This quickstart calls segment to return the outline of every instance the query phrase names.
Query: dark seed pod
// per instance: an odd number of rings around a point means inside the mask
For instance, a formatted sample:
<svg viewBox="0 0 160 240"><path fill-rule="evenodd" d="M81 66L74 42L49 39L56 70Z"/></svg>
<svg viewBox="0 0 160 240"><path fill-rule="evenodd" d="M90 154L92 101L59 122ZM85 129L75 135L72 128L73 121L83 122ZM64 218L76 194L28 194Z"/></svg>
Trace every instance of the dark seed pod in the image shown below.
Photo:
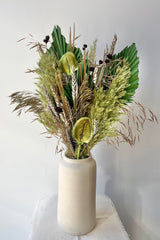
<svg viewBox="0 0 160 240"><path fill-rule="evenodd" d="M110 54L109 54L106 56L110 59L112 59L114 57Z"/></svg>
<svg viewBox="0 0 160 240"><path fill-rule="evenodd" d="M85 50L85 47L81 48L84 50Z"/></svg>
<svg viewBox="0 0 160 240"><path fill-rule="evenodd" d="M106 59L105 62L107 64L110 62L109 59Z"/></svg>
<svg viewBox="0 0 160 240"><path fill-rule="evenodd" d="M49 40L50 37L47 35L43 41L47 44Z"/></svg>
<svg viewBox="0 0 160 240"><path fill-rule="evenodd" d="M56 107L55 109L57 113L61 113L62 112L62 108L60 107Z"/></svg>
<svg viewBox="0 0 160 240"><path fill-rule="evenodd" d="M94 67L91 67L89 68L90 72L94 72L95 67L94 69Z"/></svg>
<svg viewBox="0 0 160 240"><path fill-rule="evenodd" d="M99 60L99 64L102 64L104 62L101 60Z"/></svg>
<svg viewBox="0 0 160 240"><path fill-rule="evenodd" d="M83 47L86 48L87 48L87 44L84 44Z"/></svg>

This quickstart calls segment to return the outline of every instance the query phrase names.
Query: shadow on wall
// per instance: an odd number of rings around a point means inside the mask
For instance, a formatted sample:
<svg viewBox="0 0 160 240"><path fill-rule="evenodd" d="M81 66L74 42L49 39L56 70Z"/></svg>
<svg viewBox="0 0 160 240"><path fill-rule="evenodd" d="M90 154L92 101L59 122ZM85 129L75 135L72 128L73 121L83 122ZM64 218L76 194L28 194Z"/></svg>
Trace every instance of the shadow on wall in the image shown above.
<svg viewBox="0 0 160 240"><path fill-rule="evenodd" d="M114 158L115 160L115 150L111 147L106 144L104 140L103 142L99 143L93 148L92 153L93 158L96 160L97 168L97 182L96 184L97 186L96 191L97 189L97 194L105 194L106 184L110 181L114 174L113 161Z"/></svg>
<svg viewBox="0 0 160 240"><path fill-rule="evenodd" d="M132 240L159 240L160 238L159 226L160 222L160 214L159 203L160 191L159 186L160 178L159 169L160 165L159 152L159 136L160 132L159 125L155 126L147 125L141 139L140 143L135 146L135 148L131 148L128 146L122 146L121 150L118 152L102 143L95 147L93 156L97 162L97 193L107 194L111 198L114 203L122 221L126 229Z"/></svg>
<svg viewBox="0 0 160 240"><path fill-rule="evenodd" d="M111 198L115 205L119 215L128 233L132 240L159 240L160 238L151 230L144 224L143 223L143 201L143 197L141 193L139 191L138 186L133 187L133 185L129 191L127 188L127 194L126 192L125 185L123 185L120 180L118 185L118 181L114 181L114 177L110 177L106 183L105 188L105 194L109 196ZM155 207L154 205L153 208Z"/></svg>

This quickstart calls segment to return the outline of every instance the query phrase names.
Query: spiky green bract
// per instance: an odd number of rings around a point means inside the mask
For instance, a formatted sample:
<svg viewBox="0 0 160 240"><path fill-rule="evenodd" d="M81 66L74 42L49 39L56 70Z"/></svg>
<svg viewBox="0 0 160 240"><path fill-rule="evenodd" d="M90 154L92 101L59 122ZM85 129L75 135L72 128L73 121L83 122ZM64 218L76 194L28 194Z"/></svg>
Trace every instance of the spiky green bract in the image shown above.
<svg viewBox="0 0 160 240"><path fill-rule="evenodd" d="M55 54L56 57L59 61L63 55L67 52L71 50L70 47L69 43L66 43L66 41L65 37L61 34L61 30L59 26L54 26L54 28L52 34L53 41L49 50L51 53ZM77 61L80 62L82 58L82 53L80 49L81 48L78 48L74 47L74 51L73 52L75 55Z"/></svg>
<svg viewBox="0 0 160 240"><path fill-rule="evenodd" d="M128 102L132 102L132 97L134 96L135 92L135 91L138 87L139 84L138 83L139 79L138 74L139 72L138 67L139 63L139 59L137 55L137 51L135 43L132 44L132 45L128 47L128 46L123 49L119 54L114 56L114 58L118 58L127 59L128 62L130 67L130 78L128 79L129 85L125 90L126 90L126 93L123 98L124 99Z"/></svg>
<svg viewBox="0 0 160 240"><path fill-rule="evenodd" d="M91 108L90 116L92 123L93 128L94 126L94 121L96 118L97 124L97 131L88 145L88 151L98 142L102 140L106 137L113 137L117 135L116 131L115 123L117 123L120 119L121 112L120 111L123 106L126 102L126 100L121 98L126 94L126 93L125 89L129 86L128 81L130 77L130 68L128 63L124 58L122 67L119 66L116 71L116 76L113 80L110 85L110 87L107 91L103 91L103 87L99 88L95 93L93 104Z"/></svg>

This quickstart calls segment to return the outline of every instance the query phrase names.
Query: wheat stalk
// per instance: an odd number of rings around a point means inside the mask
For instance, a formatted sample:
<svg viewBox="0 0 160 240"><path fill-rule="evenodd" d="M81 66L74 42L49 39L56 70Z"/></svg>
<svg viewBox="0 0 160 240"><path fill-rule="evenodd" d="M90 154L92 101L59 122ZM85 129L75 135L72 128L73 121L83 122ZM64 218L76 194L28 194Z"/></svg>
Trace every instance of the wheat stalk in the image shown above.
<svg viewBox="0 0 160 240"><path fill-rule="evenodd" d="M72 97L74 106L76 106L76 102L78 93L78 85L75 73L75 69L73 65L72 67Z"/></svg>
<svg viewBox="0 0 160 240"><path fill-rule="evenodd" d="M97 80L98 67L96 66L93 73L93 82L96 86Z"/></svg>
<svg viewBox="0 0 160 240"><path fill-rule="evenodd" d="M73 117L71 108L67 98L66 97L66 102L69 114L69 119L71 123L71 127L73 127L74 123L73 122Z"/></svg>
<svg viewBox="0 0 160 240"><path fill-rule="evenodd" d="M96 119L94 119L94 136L98 131L98 123Z"/></svg>
<svg viewBox="0 0 160 240"><path fill-rule="evenodd" d="M117 40L117 35L115 34L111 45L109 54L112 55L113 55L115 47Z"/></svg>
<svg viewBox="0 0 160 240"><path fill-rule="evenodd" d="M55 103L54 105L53 101L51 101L50 97L47 91L45 86L43 84L43 89L47 102L47 104L48 108L57 121L59 120L59 117L57 113L55 107Z"/></svg>
<svg viewBox="0 0 160 240"><path fill-rule="evenodd" d="M96 89L98 87L101 82L102 78L103 78L104 72L106 65L105 61L102 65L98 79L95 86L96 86Z"/></svg>

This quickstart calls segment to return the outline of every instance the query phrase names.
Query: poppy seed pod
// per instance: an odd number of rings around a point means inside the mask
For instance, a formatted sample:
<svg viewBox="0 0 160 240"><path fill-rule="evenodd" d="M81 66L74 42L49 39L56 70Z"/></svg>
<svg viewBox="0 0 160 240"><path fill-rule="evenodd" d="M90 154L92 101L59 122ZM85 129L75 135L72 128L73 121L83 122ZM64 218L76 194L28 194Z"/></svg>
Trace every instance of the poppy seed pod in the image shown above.
<svg viewBox="0 0 160 240"><path fill-rule="evenodd" d="M104 62L101 60L99 60L99 64L102 64Z"/></svg>
<svg viewBox="0 0 160 240"><path fill-rule="evenodd" d="M107 64L110 62L109 59L106 59L105 62Z"/></svg>
<svg viewBox="0 0 160 240"><path fill-rule="evenodd" d="M90 72L94 72L95 67L94 69L94 67L91 67L89 68Z"/></svg>
<svg viewBox="0 0 160 240"><path fill-rule="evenodd" d="M47 44L50 38L48 34L43 41L44 42Z"/></svg>
<svg viewBox="0 0 160 240"><path fill-rule="evenodd" d="M114 57L110 54L107 55L108 59L112 59Z"/></svg>
<svg viewBox="0 0 160 240"><path fill-rule="evenodd" d="M86 48L87 48L87 44L84 44L83 47Z"/></svg>

